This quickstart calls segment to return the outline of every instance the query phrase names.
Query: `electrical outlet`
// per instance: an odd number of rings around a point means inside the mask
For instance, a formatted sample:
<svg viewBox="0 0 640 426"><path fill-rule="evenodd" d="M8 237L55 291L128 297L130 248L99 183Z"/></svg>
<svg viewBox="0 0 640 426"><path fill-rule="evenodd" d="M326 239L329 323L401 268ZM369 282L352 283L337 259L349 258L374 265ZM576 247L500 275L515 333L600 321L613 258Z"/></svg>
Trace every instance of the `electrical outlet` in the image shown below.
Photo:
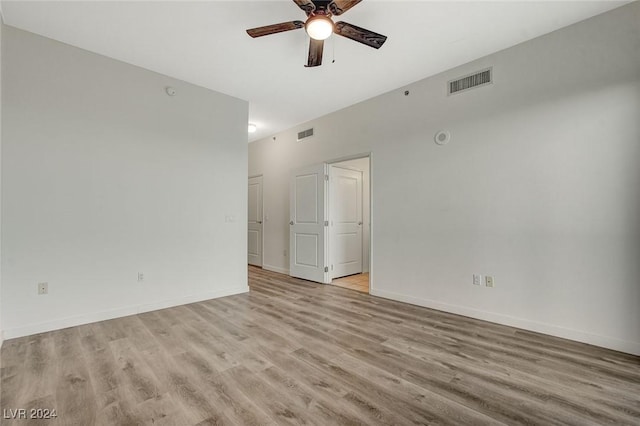
<svg viewBox="0 0 640 426"><path fill-rule="evenodd" d="M494 280L493 276L486 276L485 279L485 283L486 287L494 288Z"/></svg>
<svg viewBox="0 0 640 426"><path fill-rule="evenodd" d="M479 286L481 285L482 281L482 276L477 274L474 274L473 277L473 284Z"/></svg>
<svg viewBox="0 0 640 426"><path fill-rule="evenodd" d="M144 281L144 273L140 272L138 273L138 277L137 281L140 282Z"/></svg>
<svg viewBox="0 0 640 426"><path fill-rule="evenodd" d="M46 282L42 282L44 283L38 283L38 288L37 286L38 294L39 295L44 295L48 294L48 283Z"/></svg>

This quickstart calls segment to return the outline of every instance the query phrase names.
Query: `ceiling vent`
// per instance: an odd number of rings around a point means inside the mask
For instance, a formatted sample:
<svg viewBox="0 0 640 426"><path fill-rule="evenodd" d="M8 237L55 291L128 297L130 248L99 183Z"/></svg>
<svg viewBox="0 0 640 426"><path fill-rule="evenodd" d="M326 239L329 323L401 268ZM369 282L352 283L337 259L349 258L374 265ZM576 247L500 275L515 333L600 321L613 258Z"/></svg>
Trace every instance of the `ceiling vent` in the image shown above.
<svg viewBox="0 0 640 426"><path fill-rule="evenodd" d="M314 130L315 129L311 128L300 132L298 132L297 140L298 142L311 137L314 135Z"/></svg>
<svg viewBox="0 0 640 426"><path fill-rule="evenodd" d="M493 83L492 76L492 67L484 70L480 71L474 73L448 82L448 93L449 95L465 91L469 89L478 87Z"/></svg>

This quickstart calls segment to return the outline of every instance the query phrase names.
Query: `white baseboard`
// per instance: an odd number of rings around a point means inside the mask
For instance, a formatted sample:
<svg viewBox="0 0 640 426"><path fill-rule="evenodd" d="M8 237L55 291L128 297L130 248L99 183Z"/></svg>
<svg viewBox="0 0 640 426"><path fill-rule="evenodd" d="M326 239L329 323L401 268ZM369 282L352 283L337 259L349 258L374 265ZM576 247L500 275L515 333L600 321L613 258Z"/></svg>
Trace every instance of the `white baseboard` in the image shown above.
<svg viewBox="0 0 640 426"><path fill-rule="evenodd" d="M640 355L640 342L634 342L585 332L553 325L491 312L483 311L468 307L455 305L382 290L376 290L372 288L370 294L375 296L433 309L509 326L567 339L636 355Z"/></svg>
<svg viewBox="0 0 640 426"><path fill-rule="evenodd" d="M289 275L290 272L288 268L282 268L274 266L263 264L263 269L287 275Z"/></svg>
<svg viewBox="0 0 640 426"><path fill-rule="evenodd" d="M74 316L41 323L33 324L16 328L4 330L4 338L9 339L27 336L50 331L102 321L147 312L163 309L186 304L249 292L249 287L245 285L241 286L222 289L217 291L187 296L175 299L125 307L116 309Z"/></svg>

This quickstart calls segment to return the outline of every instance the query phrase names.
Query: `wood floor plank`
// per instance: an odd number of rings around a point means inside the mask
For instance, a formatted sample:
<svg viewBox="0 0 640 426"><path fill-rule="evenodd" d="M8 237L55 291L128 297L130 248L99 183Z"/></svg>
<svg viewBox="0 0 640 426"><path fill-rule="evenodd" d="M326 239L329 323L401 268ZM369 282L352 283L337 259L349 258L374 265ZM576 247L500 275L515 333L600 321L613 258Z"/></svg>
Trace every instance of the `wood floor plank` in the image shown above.
<svg viewBox="0 0 640 426"><path fill-rule="evenodd" d="M81 346L85 354L89 352L93 352L103 350L107 348L109 344L109 340L103 331L99 324L91 323L93 324L88 324L77 327L80 340Z"/></svg>
<svg viewBox="0 0 640 426"><path fill-rule="evenodd" d="M95 423L97 408L95 394L92 387L89 373L82 354L60 357L57 362L56 386L55 395L56 406L51 408L56 408L58 415L58 422L67 425L83 425ZM75 345L65 346L65 350L75 346ZM69 351L63 350L64 353L72 353Z"/></svg>
<svg viewBox="0 0 640 426"><path fill-rule="evenodd" d="M292 424L322 425L497 424L589 425L594 424L640 425L640 357L376 297L349 289L317 284L250 266L248 293L5 341L0 354L0 409L56 408L58 417L45 423L52 425L267 425ZM46 424L42 421L1 419L3 425Z"/></svg>
<svg viewBox="0 0 640 426"><path fill-rule="evenodd" d="M370 405L375 407L384 417L393 419L401 423L424 424L454 424L453 421L449 422L445 419L439 417L430 411L430 407L417 401L402 397L397 394L391 395L386 388L378 383L374 383L354 372L345 370L332 361L327 360L303 348L295 352L295 356L327 374L334 377L348 387L350 394L358 393L362 397L368 398Z"/></svg>
<svg viewBox="0 0 640 426"><path fill-rule="evenodd" d="M163 386L165 392L169 392L177 403L182 407L182 411L189 420L190 423L196 423L217 415L220 411L215 402L208 399L191 375L187 374L172 354L166 351L161 347L159 347L142 352L140 356L156 375Z"/></svg>
<svg viewBox="0 0 640 426"><path fill-rule="evenodd" d="M261 421L267 415L264 413L224 378L215 367L215 363L210 361L216 357L206 357L190 351L176 356L176 361L185 375L192 378L193 383L203 392L214 407L216 414L209 416L200 423L205 424L225 424L219 413L232 424L242 424L255 425L272 423L272 421Z"/></svg>
<svg viewBox="0 0 640 426"><path fill-rule="evenodd" d="M143 424L142 420L137 413L137 403L131 393L129 388L123 386L101 393L96 393L96 404L97 408L96 415L96 425L104 426L113 425L132 425Z"/></svg>
<svg viewBox="0 0 640 426"><path fill-rule="evenodd" d="M121 375L120 366L114 355L109 344L103 350L93 351L87 350L84 355L87 365L94 391L98 395L110 392L121 385Z"/></svg>
<svg viewBox="0 0 640 426"><path fill-rule="evenodd" d="M265 369L261 374L269 384L271 384L277 392L288 395L289 401L301 410L306 410L315 422L323 425L330 424L338 424L361 425L365 424L356 413L341 404L340 400L330 399L315 393L301 382L299 382L290 376L283 370L275 366Z"/></svg>
<svg viewBox="0 0 640 426"><path fill-rule="evenodd" d="M562 394L575 395L585 402L596 401L606 403L608 407L622 411L633 410L640 417L640 412L633 409L634 400L622 390L609 386L603 381L596 387L582 376L567 373L567 366L559 366L555 367L525 360L516 356L504 356L494 351L485 351L482 356L470 357L467 352L458 348L443 349L425 342L407 341L400 339L390 339L383 344L427 361L453 360L457 359L467 365L474 366L513 377L518 377L528 383L534 383L545 389L553 389Z"/></svg>
<svg viewBox="0 0 640 426"><path fill-rule="evenodd" d="M259 376L254 374L243 366L239 366L225 371L222 376L233 382L235 388L239 389L249 399L267 413L276 424L302 425L307 424L318 424L306 416L306 411L296 407L284 394L276 394L275 390L264 380Z"/></svg>
<svg viewBox="0 0 640 426"><path fill-rule="evenodd" d="M383 388L405 400L412 401L427 406L439 420L437 423L459 425L467 424L480 425L494 425L503 424L490 417L437 394L391 374L383 370L360 361L349 354L345 354L332 361L336 366L348 371L354 372L361 376L381 384Z"/></svg>
<svg viewBox="0 0 640 426"><path fill-rule="evenodd" d="M16 401L20 406L24 406L28 402L52 395L54 394L56 389L55 376L56 375L55 366L49 362L50 357L55 357L55 348L53 338L51 334L46 333L33 336L30 340L24 366L25 374L22 386L16 396Z"/></svg>
<svg viewBox="0 0 640 426"><path fill-rule="evenodd" d="M135 350L133 345L128 338L111 341L110 346L117 364L120 386L127 388L131 397L135 400L136 405L150 399L157 397L166 391L166 384L161 382L156 375L157 371L153 370L148 361L143 355Z"/></svg>

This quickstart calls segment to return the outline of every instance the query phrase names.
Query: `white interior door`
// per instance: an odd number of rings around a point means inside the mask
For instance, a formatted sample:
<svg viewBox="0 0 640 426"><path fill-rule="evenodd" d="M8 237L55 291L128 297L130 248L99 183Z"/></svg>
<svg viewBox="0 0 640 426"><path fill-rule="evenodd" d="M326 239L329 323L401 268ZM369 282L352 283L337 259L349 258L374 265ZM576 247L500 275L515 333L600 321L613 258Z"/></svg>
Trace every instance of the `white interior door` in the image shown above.
<svg viewBox="0 0 640 426"><path fill-rule="evenodd" d="M328 177L326 164L320 164L293 171L291 176L290 187L290 275L296 277L323 283L330 282L327 259L328 222L325 222L327 217L327 191Z"/></svg>
<svg viewBox="0 0 640 426"><path fill-rule="evenodd" d="M330 187L330 229L331 237L330 242L331 260L331 277L336 278L363 272L362 252L362 230L363 226L362 199L362 172L343 168L336 166L331 166L330 173L331 182Z"/></svg>
<svg viewBox="0 0 640 426"><path fill-rule="evenodd" d="M262 258L263 236L263 199L262 176L249 178L248 191L248 264L262 267L263 260Z"/></svg>

